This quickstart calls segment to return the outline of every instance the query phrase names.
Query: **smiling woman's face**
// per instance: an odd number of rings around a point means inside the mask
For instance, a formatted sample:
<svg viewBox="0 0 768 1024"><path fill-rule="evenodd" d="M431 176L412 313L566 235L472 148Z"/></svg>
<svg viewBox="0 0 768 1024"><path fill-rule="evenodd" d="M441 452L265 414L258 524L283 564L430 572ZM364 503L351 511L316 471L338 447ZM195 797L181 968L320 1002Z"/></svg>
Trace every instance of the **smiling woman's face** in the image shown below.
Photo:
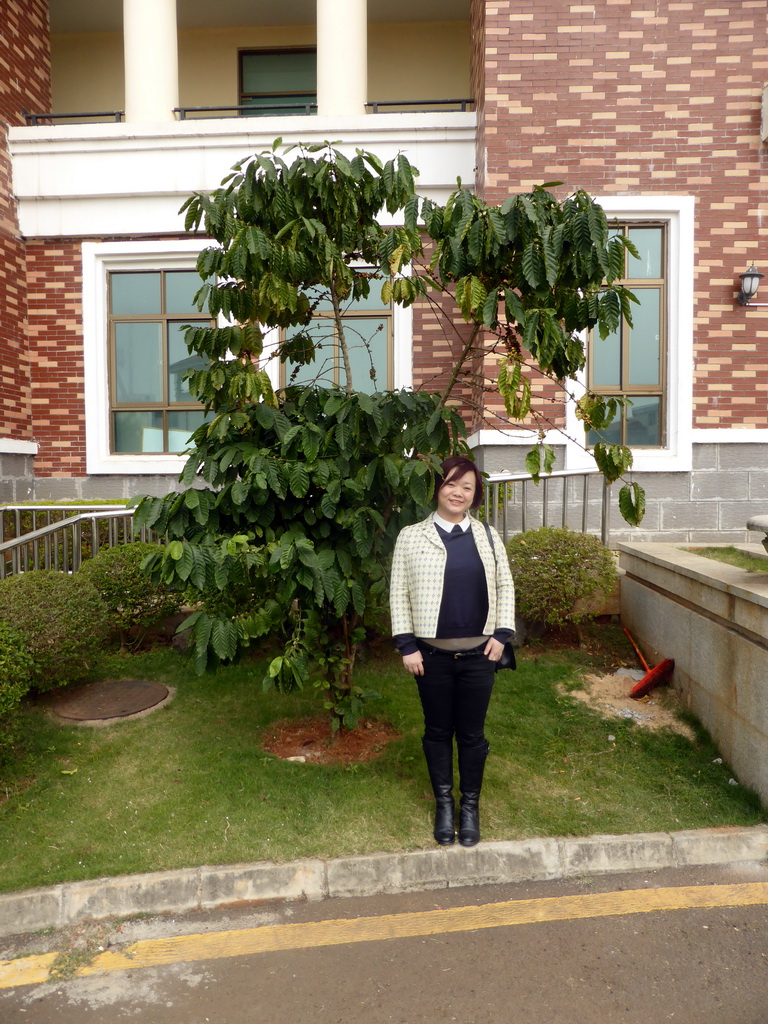
<svg viewBox="0 0 768 1024"><path fill-rule="evenodd" d="M463 520L475 497L475 476L473 472L468 471L461 476L448 480L440 487L437 497L437 513L448 522L459 523Z"/></svg>

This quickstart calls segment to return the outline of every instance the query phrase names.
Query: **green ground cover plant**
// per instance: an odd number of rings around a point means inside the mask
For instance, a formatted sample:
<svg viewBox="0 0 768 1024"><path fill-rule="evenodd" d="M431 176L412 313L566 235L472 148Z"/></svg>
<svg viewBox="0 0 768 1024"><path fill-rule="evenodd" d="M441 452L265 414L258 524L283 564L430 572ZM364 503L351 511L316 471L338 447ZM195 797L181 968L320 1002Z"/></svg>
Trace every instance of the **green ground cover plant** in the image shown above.
<svg viewBox="0 0 768 1024"><path fill-rule="evenodd" d="M768 557L751 554L732 546L727 547L692 547L684 549L700 556L732 565L750 572L768 572Z"/></svg>
<svg viewBox="0 0 768 1024"><path fill-rule="evenodd" d="M374 761L342 767L286 762L263 752L260 732L277 720L317 713L312 694L263 693L260 683L270 650L198 678L188 660L171 649L108 656L102 665L101 678L153 678L175 688L175 698L164 708L144 717L96 729L55 723L39 701L25 710L26 751L3 777L0 810L0 891L12 891L78 879L194 866L432 848L432 799L420 747L421 715L413 681L404 674L399 660L386 646L371 653L359 669L363 683L383 695L370 712L390 722L401 735ZM518 672L499 672L487 726L491 747L483 795L483 835L486 840L671 830L711 826L756 824L768 818L753 792L729 784L730 768L716 762L717 750L698 727L695 743L673 732L650 733L628 719L605 718L566 693L581 684L585 672L635 661L617 626L590 626L584 649L549 638L520 652Z"/></svg>

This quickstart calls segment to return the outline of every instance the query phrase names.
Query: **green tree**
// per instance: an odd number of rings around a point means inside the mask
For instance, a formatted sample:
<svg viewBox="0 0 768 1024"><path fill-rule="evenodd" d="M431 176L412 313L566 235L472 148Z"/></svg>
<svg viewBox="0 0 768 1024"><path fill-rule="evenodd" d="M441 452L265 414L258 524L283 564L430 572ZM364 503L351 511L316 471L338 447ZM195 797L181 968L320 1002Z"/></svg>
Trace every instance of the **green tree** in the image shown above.
<svg viewBox="0 0 768 1024"><path fill-rule="evenodd" d="M434 244L432 259L420 280L442 290L451 289L463 319L471 328L442 399L446 401L467 362L483 347L483 339L490 334L494 339L489 351L499 354L497 385L511 419L519 423L531 412L531 373L538 373L566 391L586 362L584 339L588 331L597 330L602 338L618 328L622 315L631 323L632 293L617 282L623 274L625 249L637 255L630 239L610 229L603 209L583 190L560 201L548 190L559 182L535 187L531 193L510 196L501 206L489 206L464 187L454 191L445 207L425 199L421 211L427 233ZM626 400L587 393L578 400L577 414L586 426L599 430L609 424ZM599 443L592 449L597 465L610 484L632 466L632 452L627 446ZM633 525L639 524L644 514L644 493L635 482L621 487L619 503L622 516ZM552 470L554 451L540 440L528 455L526 466L537 483L540 473Z"/></svg>
<svg viewBox="0 0 768 1024"><path fill-rule="evenodd" d="M367 603L385 588L385 566L400 527L427 513L437 464L451 452L465 450L461 418L435 395L380 391L370 395L353 391L342 312L349 300L366 296L377 277L389 275L393 252L420 247L412 167L403 156L384 164L364 152L349 160L329 147L317 147L288 164L272 151L242 162L215 193L194 195L185 205L189 231L202 225L216 243L201 254L197 267L205 282L197 298L216 316L223 313L234 326L189 329L186 342L208 365L190 377L190 387L212 416L197 432L181 481L185 489L165 497L142 499L135 519L168 537L167 546L148 560L147 568L167 584L190 584L203 599L190 621L194 658L199 671L218 659L232 659L258 638L282 629L286 641L283 653L273 660L264 684L290 690L313 677L337 723L354 724L362 698L352 684L352 669ZM346 374L344 389L288 387L276 397L258 360L269 328L301 328L278 346L279 358L304 365L315 359L316 337L309 328L319 295L330 300ZM382 209L406 211L404 226L385 230L378 221ZM396 298L411 300L417 292L401 279L395 282Z"/></svg>
<svg viewBox="0 0 768 1024"><path fill-rule="evenodd" d="M352 684L352 669L366 603L384 588L386 564L399 528L425 514L433 493L435 469L442 457L465 448L463 424L449 403L454 383L483 331L498 331L508 343L498 385L513 412L524 416L530 393L523 382L521 345L527 346L543 372L560 380L584 365L578 332L596 325L602 331L614 330L630 296L614 283L622 238L609 238L603 212L582 192L561 205L543 188L492 209L460 187L444 208L416 196L413 168L403 155L385 163L360 150L351 160L329 145L300 148L290 164L278 155L279 139L271 151L242 160L212 194L196 193L184 204L187 231L203 230L214 242L199 256L199 306L230 325L187 330L186 343L208 365L190 375L190 391L204 404L210 419L195 432L178 493L140 501L136 520L167 536L168 544L149 559L146 568L169 585L191 585L202 600L189 623L196 667L234 658L257 638L283 630L285 649L271 664L264 685L290 689L314 679L337 723L352 725L362 698ZM470 339L443 394L378 391L371 395L354 391L343 312L348 302L367 296L373 286L382 289L382 300L408 304L436 289L452 293L464 318L471 324ZM260 361L267 329L291 329L277 345L274 357L300 365L311 364L319 347L312 317L320 301L330 302L344 375L343 388L287 387L276 394ZM383 227L381 211L402 212L402 225ZM424 261L425 235L435 252L429 264Z"/></svg>

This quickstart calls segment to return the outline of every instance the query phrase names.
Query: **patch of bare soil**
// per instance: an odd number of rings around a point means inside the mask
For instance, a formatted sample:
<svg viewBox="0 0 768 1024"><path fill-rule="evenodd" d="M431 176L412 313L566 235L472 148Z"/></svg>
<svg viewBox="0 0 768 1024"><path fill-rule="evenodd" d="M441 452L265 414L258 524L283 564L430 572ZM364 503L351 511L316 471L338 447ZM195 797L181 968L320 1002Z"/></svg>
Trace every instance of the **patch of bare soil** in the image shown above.
<svg viewBox="0 0 768 1024"><path fill-rule="evenodd" d="M341 730L332 736L329 716L322 715L298 720L284 720L274 723L265 729L262 738L262 747L266 752L286 760L304 761L308 763L345 765L373 760L381 754L388 744L399 737L399 733L387 723L362 718L354 730Z"/></svg>
<svg viewBox="0 0 768 1024"><path fill-rule="evenodd" d="M652 730L670 729L693 741L695 737L694 731L677 717L676 711L679 706L679 699L673 690L666 687L659 687L640 700L630 698L629 693L638 680L618 672L602 676L590 675L585 676L586 687L582 690L568 690L568 695L580 700L607 716L630 719L642 727Z"/></svg>

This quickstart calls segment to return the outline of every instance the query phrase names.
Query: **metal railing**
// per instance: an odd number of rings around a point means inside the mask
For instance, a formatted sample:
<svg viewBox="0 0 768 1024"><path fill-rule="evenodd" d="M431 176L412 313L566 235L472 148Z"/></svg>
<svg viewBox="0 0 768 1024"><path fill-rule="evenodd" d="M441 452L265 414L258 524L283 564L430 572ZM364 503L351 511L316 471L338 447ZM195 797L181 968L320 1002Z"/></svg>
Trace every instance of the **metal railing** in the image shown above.
<svg viewBox="0 0 768 1024"><path fill-rule="evenodd" d="M32 569L52 569L74 573L86 558L96 555L102 546L110 547L139 540L157 542L160 538L146 527L134 536L133 510L120 506L0 506L0 578ZM497 528L505 543L513 534L541 526L559 525L582 532L599 535L603 544L610 547L610 489L598 469L578 471L558 471L542 476L536 486L529 474L493 474L485 482L482 512L487 521ZM75 514L54 522L54 517L69 512ZM14 535L6 540L11 525ZM30 517L28 530L23 517ZM589 486L595 476L597 486Z"/></svg>
<svg viewBox="0 0 768 1024"><path fill-rule="evenodd" d="M172 109L179 115L179 120L212 118L218 116L222 112L231 116L266 116L284 113L288 116L293 116L302 114L311 115L317 113L317 102L301 102L299 103L283 103L271 105L251 104L240 105L177 107Z"/></svg>
<svg viewBox="0 0 768 1024"><path fill-rule="evenodd" d="M452 110L457 110L465 112L474 105L474 100L469 98L455 99L415 100L407 100L385 101L377 100L366 103L366 107L371 109L374 114L380 112L380 107L415 108L424 111L433 111L437 108L450 106Z"/></svg>
<svg viewBox="0 0 768 1024"><path fill-rule="evenodd" d="M97 111L93 112L63 113L59 114L51 113L33 113L25 112L24 116L28 125L35 126L42 124L52 124L58 121L72 121L76 123L94 123L95 118L100 122L107 121L122 122L124 115L124 111Z"/></svg>
<svg viewBox="0 0 768 1024"><path fill-rule="evenodd" d="M91 509L57 521L49 521L43 526L36 526L0 543L0 579L22 572L38 569L50 569L70 573L77 571L85 559L95 556L102 547L111 547L136 541L157 541L157 537L151 530L143 529L134 536L133 510L121 506L108 509ZM3 506L0 510L0 523L6 519L2 513L30 513L33 507ZM34 508L36 515L49 514L63 510L60 505Z"/></svg>
<svg viewBox="0 0 768 1024"><path fill-rule="evenodd" d="M610 527L610 487L597 469L576 471L557 471L541 476L539 484L535 485L529 474L492 474L485 481L483 512L486 519L497 528L505 543L513 534L542 526L562 526L584 533L593 533L600 536L602 543L609 547ZM590 488L590 483L594 477L598 477L597 486Z"/></svg>

